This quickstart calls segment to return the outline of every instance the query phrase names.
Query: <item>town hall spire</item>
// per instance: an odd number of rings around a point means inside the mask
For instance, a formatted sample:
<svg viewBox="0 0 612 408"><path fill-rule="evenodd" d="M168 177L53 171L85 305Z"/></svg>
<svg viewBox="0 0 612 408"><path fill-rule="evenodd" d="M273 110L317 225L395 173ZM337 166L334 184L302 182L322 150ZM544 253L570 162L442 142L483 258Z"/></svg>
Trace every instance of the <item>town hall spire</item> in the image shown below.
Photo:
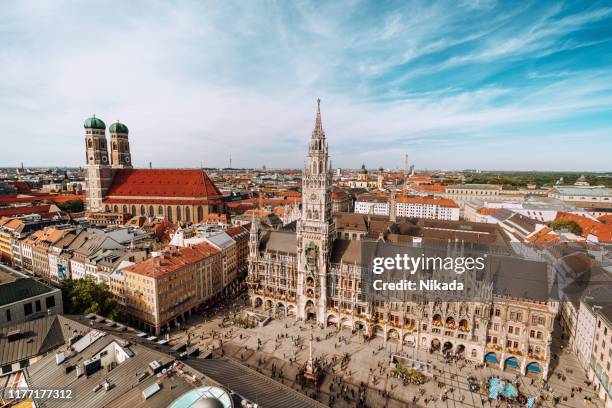
<svg viewBox="0 0 612 408"><path fill-rule="evenodd" d="M315 123L315 126L312 133L312 138L315 139L324 139L325 137L325 133L323 129L322 124L320 106L321 99L317 97L317 111Z"/></svg>

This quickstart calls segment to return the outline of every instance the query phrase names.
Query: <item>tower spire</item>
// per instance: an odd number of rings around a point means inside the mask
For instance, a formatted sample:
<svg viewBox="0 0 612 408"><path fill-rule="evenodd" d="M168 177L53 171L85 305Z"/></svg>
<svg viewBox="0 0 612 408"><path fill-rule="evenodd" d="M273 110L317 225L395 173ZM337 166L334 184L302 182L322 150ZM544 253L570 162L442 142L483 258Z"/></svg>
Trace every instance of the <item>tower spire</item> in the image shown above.
<svg viewBox="0 0 612 408"><path fill-rule="evenodd" d="M320 106L320 103L321 99L317 97L317 111L315 125L314 129L312 133L312 138L325 138L325 134L322 125Z"/></svg>

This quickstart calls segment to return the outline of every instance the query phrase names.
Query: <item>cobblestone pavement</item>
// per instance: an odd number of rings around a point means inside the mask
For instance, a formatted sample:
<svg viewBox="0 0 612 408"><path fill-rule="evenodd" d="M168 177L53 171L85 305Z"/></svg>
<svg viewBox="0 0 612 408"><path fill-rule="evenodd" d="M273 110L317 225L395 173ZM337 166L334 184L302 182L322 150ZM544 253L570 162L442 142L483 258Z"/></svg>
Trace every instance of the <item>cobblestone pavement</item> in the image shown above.
<svg viewBox="0 0 612 408"><path fill-rule="evenodd" d="M221 327L221 317L206 319L195 315L188 322L187 330L176 331L170 335L172 343L189 339L192 345L198 344L200 349L222 353L326 404L333 398L333 407L354 407L360 384L367 384L366 403L368 407L506 407L505 403L489 402L484 394L469 392L467 379L471 374L484 383L489 376L515 381L515 374L493 367L477 368L471 363L445 363L441 355L421 350L416 354L413 348L405 346L402 355L432 364L431 373L436 377L420 388L415 385L403 385L401 381L390 374L389 358L391 354L402 353L401 345L389 342L385 345L381 338L366 343L360 335L352 335L349 330L338 331L332 327L324 329L291 320L272 320L267 326L250 329L244 329L233 326ZM556 407L568 407L603 406L592 390L584 385L585 375L574 355L559 352L559 359L547 383L561 400ZM325 376L318 393L314 388L303 388L297 380L298 369L308 360L311 337L313 357L329 361L336 355L338 361ZM539 381L533 381L528 377L520 377L520 391L529 396L539 395L546 396L551 394L542 388ZM345 353L350 354L350 362L344 371L340 366L340 360ZM588 388L571 397L571 387ZM555 406L552 401L544 399L540 406L550 407ZM346 399L338 394L341 387L345 390ZM448 399L442 402L441 397L446 389ZM587 396L592 398L592 403L585 400ZM566 376L564 382L557 374Z"/></svg>

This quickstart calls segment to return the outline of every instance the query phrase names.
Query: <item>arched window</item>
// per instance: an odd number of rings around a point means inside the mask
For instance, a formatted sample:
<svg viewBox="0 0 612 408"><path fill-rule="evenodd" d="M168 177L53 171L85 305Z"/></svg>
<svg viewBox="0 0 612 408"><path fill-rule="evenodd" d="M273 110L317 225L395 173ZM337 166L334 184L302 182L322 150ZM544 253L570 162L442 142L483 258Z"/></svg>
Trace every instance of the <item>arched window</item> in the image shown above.
<svg viewBox="0 0 612 408"><path fill-rule="evenodd" d="M117 150L117 143L115 142L113 142L112 148L113 150Z"/></svg>
<svg viewBox="0 0 612 408"><path fill-rule="evenodd" d="M191 222L191 220L190 207L186 207L185 210L185 218L186 222Z"/></svg>
<svg viewBox="0 0 612 408"><path fill-rule="evenodd" d="M181 207L177 207L176 210L176 217L177 221L182 221L182 216Z"/></svg>
<svg viewBox="0 0 612 408"><path fill-rule="evenodd" d="M105 207L105 211L108 212L110 212L110 208L107 204Z"/></svg>
<svg viewBox="0 0 612 408"><path fill-rule="evenodd" d="M172 209L169 205L167 208L167 217L168 221L173 222L173 214Z"/></svg>
<svg viewBox="0 0 612 408"><path fill-rule="evenodd" d="M88 139L87 143L88 147L88 148L92 148L93 146L92 139Z"/></svg>
<svg viewBox="0 0 612 408"><path fill-rule="evenodd" d="M132 216L136 216L136 208L134 204L133 206L132 204L131 211Z"/></svg>
<svg viewBox="0 0 612 408"><path fill-rule="evenodd" d="M149 214L147 214L151 217L155 216L154 215L154 209L152 205L150 205L149 208Z"/></svg>
<svg viewBox="0 0 612 408"><path fill-rule="evenodd" d="M160 205L158 208L158 216L163 216L164 213L163 206Z"/></svg>
<svg viewBox="0 0 612 408"><path fill-rule="evenodd" d="M114 213L118 213L118 206L116 205L114 205L113 210Z"/></svg>
<svg viewBox="0 0 612 408"><path fill-rule="evenodd" d="M199 222L199 223L203 222L203 210L202 206L198 206L197 211L197 222Z"/></svg>
<svg viewBox="0 0 612 408"><path fill-rule="evenodd" d="M140 208L140 215L143 216L145 215L145 209L144 205L141 205Z"/></svg>
<svg viewBox="0 0 612 408"><path fill-rule="evenodd" d="M124 206L123 204L122 209L123 214L127 214L128 212L127 206L125 204Z"/></svg>

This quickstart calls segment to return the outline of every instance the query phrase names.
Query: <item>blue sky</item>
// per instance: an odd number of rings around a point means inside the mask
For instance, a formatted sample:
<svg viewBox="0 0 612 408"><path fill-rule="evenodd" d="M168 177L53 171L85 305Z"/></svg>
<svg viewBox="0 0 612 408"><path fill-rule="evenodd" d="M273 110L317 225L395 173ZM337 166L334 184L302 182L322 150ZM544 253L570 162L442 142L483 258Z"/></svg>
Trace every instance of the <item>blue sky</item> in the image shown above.
<svg viewBox="0 0 612 408"><path fill-rule="evenodd" d="M109 124L118 119L129 126L134 163L139 166L184 167L227 165L230 152L235 166L301 167L314 120L315 98L322 97L323 119L334 167L401 167L406 151L417 168L612 171L612 4L608 2L510 2L480 1L423 2L341 1L326 2L184 1L177 2L29 1L4 3L0 17L0 165L83 165L83 120L94 112Z"/></svg>

